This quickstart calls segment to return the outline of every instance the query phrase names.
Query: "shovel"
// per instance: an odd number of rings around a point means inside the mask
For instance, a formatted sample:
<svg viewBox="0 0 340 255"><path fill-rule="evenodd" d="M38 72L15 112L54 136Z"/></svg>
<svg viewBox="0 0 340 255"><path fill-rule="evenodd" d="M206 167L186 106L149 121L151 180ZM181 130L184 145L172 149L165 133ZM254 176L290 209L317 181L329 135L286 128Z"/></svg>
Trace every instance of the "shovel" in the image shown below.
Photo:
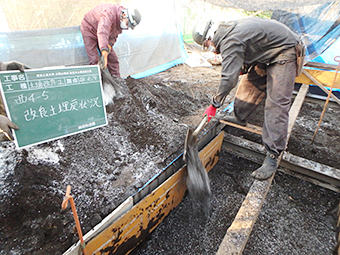
<svg viewBox="0 0 340 255"><path fill-rule="evenodd" d="M211 213L211 208L210 203L211 193L208 175L199 157L198 151L197 136L201 130L208 121L207 115L205 115L202 120L198 126L194 131L189 128L187 132L187 135L185 140L183 158L187 165L188 176L187 179L187 185L188 191L194 202L196 202L197 206L200 206L204 212L205 217L209 217Z"/></svg>

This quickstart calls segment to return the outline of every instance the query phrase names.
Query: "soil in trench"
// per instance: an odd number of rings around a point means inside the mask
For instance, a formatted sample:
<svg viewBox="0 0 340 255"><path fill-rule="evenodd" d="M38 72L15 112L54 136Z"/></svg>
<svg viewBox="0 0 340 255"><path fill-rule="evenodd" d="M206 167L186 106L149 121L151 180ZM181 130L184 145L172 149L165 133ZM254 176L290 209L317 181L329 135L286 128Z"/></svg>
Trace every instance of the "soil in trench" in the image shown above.
<svg viewBox="0 0 340 255"><path fill-rule="evenodd" d="M138 80L117 80L124 92L115 99L114 104L107 107L109 125L101 128L26 149L17 150L11 142L2 143L0 149L1 214L0 225L1 254L61 254L78 240L70 208L61 211L61 204L67 185L72 185L71 194L74 198L83 231L86 233L166 165L168 156L183 144L187 128L196 126L201 118L201 114L208 105L219 84L220 67L208 68L189 68L183 64L158 74ZM248 243L244 254L330 254L335 245L336 223L334 209L338 203L339 197L337 193L278 172ZM133 254L214 254L229 226L232 222L253 180L249 175L258 165L223 151L219 162L209 173L213 195L212 203L213 211L211 218L205 220L198 214L192 214L190 195L177 207L142 245L135 250ZM338 168L340 144L334 137L339 131L338 106L329 107L313 145L310 141L322 111L322 106L305 102L287 148L290 153ZM226 132L261 143L261 137L229 127ZM261 125L263 109L259 108L253 117L253 124ZM226 104L232 100L231 94L226 100Z"/></svg>
<svg viewBox="0 0 340 255"><path fill-rule="evenodd" d="M331 254L336 244L336 210L340 194L278 171L275 176L268 194L243 253L248 255L277 254L302 254L306 255ZM161 254L216 254L225 235L236 215L253 182L251 172L257 169L260 165L229 153L227 149L222 147L222 152L219 161L209 173L209 177L213 196L211 201L213 210L211 217L207 220L203 217L203 212L199 213L194 210L192 200L189 193L183 200L151 235L149 239L141 244L131 253L132 255ZM288 151L292 154L311 159L326 157L320 160L325 164L336 166L340 159L332 149L338 149L337 145L333 144L328 147L322 141L332 142L332 135L335 130L334 126L328 122L329 115L325 120L325 126L313 146L310 143L315 129L308 131L298 124L290 141ZM262 138L255 134L233 128L227 126L225 136L232 134L260 143ZM310 118L302 115L307 114L316 106L312 104L306 104L303 108L297 123L301 123L301 119ZM261 117L262 105L255 114L252 123L261 124ZM339 110L339 106L332 109ZM314 157L315 153L321 157Z"/></svg>

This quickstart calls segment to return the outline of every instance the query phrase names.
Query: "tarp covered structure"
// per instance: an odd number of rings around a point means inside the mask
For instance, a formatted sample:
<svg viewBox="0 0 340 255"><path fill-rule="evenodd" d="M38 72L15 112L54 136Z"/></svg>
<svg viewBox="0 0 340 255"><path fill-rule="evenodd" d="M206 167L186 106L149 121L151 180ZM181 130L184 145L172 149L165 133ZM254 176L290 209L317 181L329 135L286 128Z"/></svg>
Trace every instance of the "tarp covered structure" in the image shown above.
<svg viewBox="0 0 340 255"><path fill-rule="evenodd" d="M319 1L313 0L258 0L254 1L248 0L205 0L203 1L213 5L220 6L220 7L229 8L242 9L250 11L264 11L268 10L275 11L273 10L294 9L303 6L307 6L317 4L321 4L333 2L328 0L317 0ZM198 1L202 1L204 0L195 0Z"/></svg>
<svg viewBox="0 0 340 255"><path fill-rule="evenodd" d="M307 54L306 61L316 61L331 64L337 64L334 60L334 54L336 50L340 45L338 40L340 33L340 2L323 0L318 1L312 0L299 1L297 0L260 0L256 1L240 0L205 0L205 2L221 7L228 8L244 9L250 11L256 11L260 13L262 11L273 11L272 18L277 20L285 24L295 32L300 35L307 48ZM330 49L330 51L326 53L326 49Z"/></svg>
<svg viewBox="0 0 340 255"><path fill-rule="evenodd" d="M158 1L156 0L146 0L143 4L142 2L130 3L130 1L120 3L124 6L136 8L142 13L142 22L133 30L124 31L119 37L114 47L119 59L122 78L135 74L137 78L151 73L147 70L161 71L174 65L184 61L186 56L181 38L180 28L176 18L175 5L175 0ZM51 66L58 66L62 65L66 66L87 64L88 62L79 25L68 27L61 27L66 23L60 23L58 28L12 31L0 32L0 60L4 61L17 60L26 64L34 68L39 68ZM44 17L41 22L48 22L51 16L68 11L61 8L60 1L54 1L50 0L41 2L41 9L46 9L47 4L48 18ZM80 23L82 18L85 13L101 2L97 1L75 1L71 0L67 3L61 1L64 6L68 5L73 7L78 2L79 6L87 6L87 8L79 10L76 14L79 16L74 22ZM20 12L13 11L12 16L6 15L5 10L2 10L2 25L3 29L10 26L4 26L6 19L10 19L14 16L19 16ZM33 10L38 1L25 0L26 7ZM27 22L34 22L41 17L37 7L36 11L32 11L32 15L36 15L36 19L30 20ZM8 2L9 7L22 9L22 3L15 6ZM74 13L70 13L69 20ZM23 25L27 25L25 21Z"/></svg>
<svg viewBox="0 0 340 255"><path fill-rule="evenodd" d="M299 7L293 10L275 10L273 13L272 18L277 20L287 25L295 32L300 35L307 48L307 54L306 61L310 61L314 59L315 61L333 64L334 58L336 56L329 56L328 54L318 58L317 57L327 50L339 38L340 32L340 2L333 2L331 3L319 4L315 5Z"/></svg>

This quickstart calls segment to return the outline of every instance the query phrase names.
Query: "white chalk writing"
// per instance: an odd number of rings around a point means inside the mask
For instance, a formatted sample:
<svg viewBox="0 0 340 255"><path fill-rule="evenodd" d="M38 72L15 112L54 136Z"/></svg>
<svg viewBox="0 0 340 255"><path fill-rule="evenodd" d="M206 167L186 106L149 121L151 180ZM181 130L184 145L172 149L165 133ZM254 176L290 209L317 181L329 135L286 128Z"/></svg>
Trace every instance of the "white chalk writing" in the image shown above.
<svg viewBox="0 0 340 255"><path fill-rule="evenodd" d="M34 93L33 93L27 96L23 94L18 95L14 100L17 105L19 105L27 103L28 101L35 102L39 99L48 100L49 97L47 93L49 93L45 90L40 93L42 94Z"/></svg>
<svg viewBox="0 0 340 255"><path fill-rule="evenodd" d="M13 74L9 75L4 75L3 78L4 78L3 82L12 82L21 81L25 81L26 79L24 74Z"/></svg>
<svg viewBox="0 0 340 255"><path fill-rule="evenodd" d="M78 100L79 99L73 99L70 101L65 101L58 103L57 108L53 105L46 107L41 105L36 108L30 108L24 111L24 117L27 122L33 121L38 118L47 118L58 115L63 113L93 108L97 107L99 108L103 106L98 102L99 96L95 98ZM30 100L28 97L22 96L23 97L18 97L18 101L22 104ZM31 100L36 100L33 92Z"/></svg>

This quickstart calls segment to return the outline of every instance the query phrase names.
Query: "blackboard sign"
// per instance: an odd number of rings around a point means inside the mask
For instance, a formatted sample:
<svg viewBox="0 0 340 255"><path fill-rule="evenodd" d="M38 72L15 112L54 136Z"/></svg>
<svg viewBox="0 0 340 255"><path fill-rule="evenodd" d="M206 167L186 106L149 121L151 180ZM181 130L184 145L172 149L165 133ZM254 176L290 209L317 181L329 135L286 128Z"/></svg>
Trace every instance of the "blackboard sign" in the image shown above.
<svg viewBox="0 0 340 255"><path fill-rule="evenodd" d="M39 144L52 140L107 125L106 110L103 102L101 80L98 64L88 66L66 67L61 67L25 70L25 72L13 71L0 72L1 90L2 96L8 116L12 121L20 127L20 130L14 131L15 142L18 148Z"/></svg>

